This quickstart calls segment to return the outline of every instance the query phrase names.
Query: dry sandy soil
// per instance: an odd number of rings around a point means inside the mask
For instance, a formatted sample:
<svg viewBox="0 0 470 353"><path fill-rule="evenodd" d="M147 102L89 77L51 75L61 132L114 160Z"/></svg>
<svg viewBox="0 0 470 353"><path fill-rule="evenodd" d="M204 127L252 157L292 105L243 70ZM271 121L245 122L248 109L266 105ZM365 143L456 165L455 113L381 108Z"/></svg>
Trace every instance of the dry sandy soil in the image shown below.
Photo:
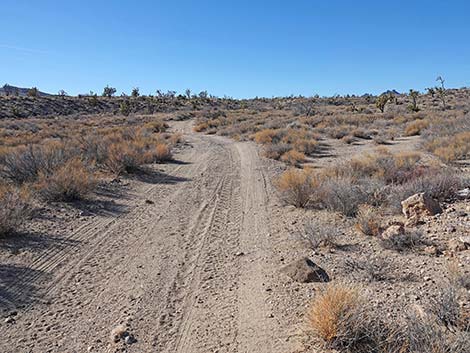
<svg viewBox="0 0 470 353"><path fill-rule="evenodd" d="M350 253L383 253L372 240L357 245L351 224L340 226L344 248L313 254L295 235L302 230L304 222L314 215L335 221L336 215L282 207L270 180L280 167L278 163L260 157L258 147L252 142L237 142L221 137L191 133L191 122L173 122L173 129L183 132L187 143L175 155L176 162L162 166L147 175L121 180L119 196L112 190L103 190L98 203L77 208L44 209L42 220L36 223L36 235L25 235L2 243L1 256L0 309L9 322L1 321L0 352L198 352L280 353L302 351L304 336L303 325L306 308L319 284L298 284L279 271L287 263L308 254L334 277L344 276L343 261ZM388 251L384 256L408 265L399 268L394 279L372 286L378 294L370 298L388 309L399 310L403 305L422 300L416 293L432 293L432 283L442 277L443 259L435 257L398 255ZM453 217L463 225L468 224L468 203L459 203L443 216ZM111 342L111 329L124 324L136 342ZM347 153L360 153L369 146L340 144ZM394 148L410 148L416 141L411 138L396 142ZM420 277L408 282L395 277L406 276L409 272ZM467 250L459 255L462 263L470 264ZM318 162L320 166L336 159L331 157ZM448 238L457 233L443 231Z"/></svg>
<svg viewBox="0 0 470 353"><path fill-rule="evenodd" d="M60 224L66 229L60 229L39 247L40 240L16 239L16 244L4 250L8 253L1 266L2 276L0 302L6 316L13 313L14 323L1 323L3 339L0 344L1 352L54 352L113 351L121 349L132 352L285 352L289 345L288 334L276 314L271 296L277 268L270 238L271 210L269 206L271 190L254 144L232 142L226 139L188 133L186 137L188 144L177 156L177 161L151 180L134 181L128 188L127 196L120 198L108 212L83 211L75 215L65 216L72 211L64 209ZM126 324L137 341L130 345L110 344L110 330L120 324ZM190 132L188 123L174 128Z"/></svg>

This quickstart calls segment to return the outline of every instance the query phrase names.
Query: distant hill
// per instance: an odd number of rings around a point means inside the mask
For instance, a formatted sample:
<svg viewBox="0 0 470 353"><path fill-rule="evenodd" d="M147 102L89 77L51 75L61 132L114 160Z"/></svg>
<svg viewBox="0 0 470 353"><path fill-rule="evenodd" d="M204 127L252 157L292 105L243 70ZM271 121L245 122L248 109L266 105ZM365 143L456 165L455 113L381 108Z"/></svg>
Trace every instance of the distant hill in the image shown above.
<svg viewBox="0 0 470 353"><path fill-rule="evenodd" d="M382 95L400 95L400 93L394 89L392 90L388 90L382 93Z"/></svg>
<svg viewBox="0 0 470 353"><path fill-rule="evenodd" d="M31 88L23 88L14 86L7 84L3 85L5 86L0 87L0 96L11 95L23 96L27 96L30 89ZM38 96L46 97L47 96L51 96L53 95L38 90Z"/></svg>

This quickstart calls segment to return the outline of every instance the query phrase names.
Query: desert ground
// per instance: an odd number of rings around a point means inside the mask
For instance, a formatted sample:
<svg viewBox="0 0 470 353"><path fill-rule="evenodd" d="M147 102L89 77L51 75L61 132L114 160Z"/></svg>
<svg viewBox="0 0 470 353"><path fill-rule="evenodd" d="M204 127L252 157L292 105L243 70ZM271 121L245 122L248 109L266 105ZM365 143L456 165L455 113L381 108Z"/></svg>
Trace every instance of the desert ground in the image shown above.
<svg viewBox="0 0 470 353"><path fill-rule="evenodd" d="M0 97L0 181L1 187L0 234L0 352L185 352L189 353L412 352L470 352L470 330L470 89L446 90L445 103L437 93L420 94L413 105L413 94L388 93L380 97L293 97L245 100L223 99L202 95L191 97L164 95L152 97Z"/></svg>

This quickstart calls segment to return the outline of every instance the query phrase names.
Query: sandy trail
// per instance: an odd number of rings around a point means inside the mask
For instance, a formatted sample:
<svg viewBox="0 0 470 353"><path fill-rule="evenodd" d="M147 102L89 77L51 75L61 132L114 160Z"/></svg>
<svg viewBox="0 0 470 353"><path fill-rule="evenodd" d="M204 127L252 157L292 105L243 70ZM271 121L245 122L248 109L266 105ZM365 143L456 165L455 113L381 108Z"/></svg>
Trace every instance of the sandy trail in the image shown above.
<svg viewBox="0 0 470 353"><path fill-rule="evenodd" d="M144 184L128 199L123 201L128 211L119 215L103 215L83 224L68 235L69 245L43 252L31 261L23 275L18 277L15 288L4 288L0 294L0 305L19 311L14 325L1 324L3 337L0 343L0 352L112 352L120 349L129 352L261 352L272 353L289 351L285 341L276 340L282 335L280 322L273 320L269 297L274 268L270 238L269 184L266 180L257 149L253 144L234 142L220 137L195 135L184 124L181 128L192 147L179 154L177 162L151 184ZM130 345L109 343L110 329L121 323L126 324L137 341ZM41 300L16 309L13 304L22 302L21 288L32 283L37 285ZM49 275L40 281L35 274L45 272Z"/></svg>

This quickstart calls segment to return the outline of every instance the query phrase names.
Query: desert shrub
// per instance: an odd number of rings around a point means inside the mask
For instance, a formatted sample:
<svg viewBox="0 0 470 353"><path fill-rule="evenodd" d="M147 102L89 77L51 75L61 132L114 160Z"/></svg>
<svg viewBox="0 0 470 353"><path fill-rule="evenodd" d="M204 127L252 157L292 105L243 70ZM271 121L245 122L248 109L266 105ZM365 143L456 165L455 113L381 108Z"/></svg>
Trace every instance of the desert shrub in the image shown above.
<svg viewBox="0 0 470 353"><path fill-rule="evenodd" d="M172 154L170 148L167 144L162 143L158 143L155 147L154 160L156 162L162 162L167 161L172 159Z"/></svg>
<svg viewBox="0 0 470 353"><path fill-rule="evenodd" d="M17 232L31 214L32 208L29 194L26 190L22 190L4 185L0 187L0 236L5 236Z"/></svg>
<svg viewBox="0 0 470 353"><path fill-rule="evenodd" d="M100 166L104 164L108 157L109 152L109 148L111 143L110 139L102 137L98 134L94 133L93 134L89 134L79 137L77 144L79 146L81 153L81 157L89 163L95 163Z"/></svg>
<svg viewBox="0 0 470 353"><path fill-rule="evenodd" d="M352 136L357 138L366 139L370 139L371 137L371 133L362 128L357 128L352 131Z"/></svg>
<svg viewBox="0 0 470 353"><path fill-rule="evenodd" d="M450 332L442 327L435 321L433 317L426 313L412 313L408 314L405 320L405 337L406 349L402 352L409 353L423 353L427 352L438 353L466 353L470 351L470 332L462 331L458 331L454 333Z"/></svg>
<svg viewBox="0 0 470 353"><path fill-rule="evenodd" d="M314 298L308 313L309 322L313 333L323 346L332 349L354 353L369 353L374 352L403 353L404 343L400 336L400 331L397 325L385 322L372 313L358 287L348 284L337 283L329 285Z"/></svg>
<svg viewBox="0 0 470 353"><path fill-rule="evenodd" d="M446 119L434 119L427 129L423 131L422 136L423 140L422 147L426 150L436 155L443 161L447 163L453 162L467 157L470 153L470 113L460 117L454 117Z"/></svg>
<svg viewBox="0 0 470 353"><path fill-rule="evenodd" d="M206 130L210 127L209 126L207 122L200 122L193 127L193 131L197 132L201 132Z"/></svg>
<svg viewBox="0 0 470 353"><path fill-rule="evenodd" d="M460 287L465 289L470 290L470 276L462 271L460 267L458 265L457 261L453 261L449 263L448 262L447 268L448 274L448 278L451 286L458 288Z"/></svg>
<svg viewBox="0 0 470 353"><path fill-rule="evenodd" d="M108 155L106 159L103 164L104 168L118 176L125 172L129 173L134 172L139 169L139 167L145 163L145 157L142 150L132 143L123 141L120 143L114 143L109 146L108 151Z"/></svg>
<svg viewBox="0 0 470 353"><path fill-rule="evenodd" d="M381 215L379 211L373 207L369 205L360 205L357 212L356 217L356 228L363 234L370 236L378 236L380 232L381 227L380 223Z"/></svg>
<svg viewBox="0 0 470 353"><path fill-rule="evenodd" d="M120 103L119 107L119 111L122 115L127 116L131 113L131 104L129 100L124 100Z"/></svg>
<svg viewBox="0 0 470 353"><path fill-rule="evenodd" d="M417 193L426 193L431 197L439 201L443 201L454 197L457 191L464 187L464 181L462 177L458 175L456 171L449 169L440 171L433 169L428 169L426 175L415 177L411 180L403 184L394 186L389 193L387 199L388 206L394 211L398 213L401 212L401 202L411 196Z"/></svg>
<svg viewBox="0 0 470 353"><path fill-rule="evenodd" d="M353 136L349 135L344 136L341 140L345 143L348 144L351 144L357 141L357 139Z"/></svg>
<svg viewBox="0 0 470 353"><path fill-rule="evenodd" d="M338 228L334 226L317 221L311 220L305 224L303 233L301 233L301 238L308 242L308 243L312 249L316 249L321 246L332 247L336 247L336 239L339 235Z"/></svg>
<svg viewBox="0 0 470 353"><path fill-rule="evenodd" d="M378 149L376 153L370 154L366 154L362 156L353 158L350 161L342 163L327 169L326 173L332 176L343 177L349 177L354 179L369 178L373 178L383 180L386 184L402 183L408 179L412 178L418 169L421 156L419 153L411 152L405 152L393 154L384 149Z"/></svg>
<svg viewBox="0 0 470 353"><path fill-rule="evenodd" d="M329 128L328 131L328 135L332 138L338 139L342 139L346 136L351 132L351 127L349 126L335 126L337 127Z"/></svg>
<svg viewBox="0 0 470 353"><path fill-rule="evenodd" d="M25 147L18 147L4 154L0 158L0 175L5 178L10 180L15 183L20 184L27 182L34 181L40 173L45 174L50 174L59 166L79 152L74 149L68 148L61 142L52 142L39 146L30 145Z"/></svg>
<svg viewBox="0 0 470 353"><path fill-rule="evenodd" d="M278 135L278 131L273 129L265 129L254 133L253 138L256 143L263 144L270 144L274 142L275 144L275 139Z"/></svg>
<svg viewBox="0 0 470 353"><path fill-rule="evenodd" d="M305 170L291 169L286 171L276 180L275 184L281 193L281 197L286 203L298 207L307 207L312 201L318 186L319 182L316 176L311 171Z"/></svg>
<svg viewBox="0 0 470 353"><path fill-rule="evenodd" d="M73 201L83 199L92 191L96 184L95 179L79 158L75 158L68 161L51 174L40 174L38 182L36 186L39 193L44 199L51 201Z"/></svg>
<svg viewBox="0 0 470 353"><path fill-rule="evenodd" d="M165 122L161 120L157 120L155 121L149 122L144 125L144 128L154 133L161 133L166 132L169 127L169 125Z"/></svg>
<svg viewBox="0 0 470 353"><path fill-rule="evenodd" d="M292 149L292 146L288 144L282 143L278 143L280 144L270 144L266 145L264 149L264 153L265 157L272 159L278 160L282 157L281 156L288 152Z"/></svg>
<svg viewBox="0 0 470 353"><path fill-rule="evenodd" d="M385 281L386 280L393 279L392 273L395 271L395 267L391 262L384 258L371 258L361 261L362 260L345 259L346 270L350 273L361 272L366 281L371 282Z"/></svg>
<svg viewBox="0 0 470 353"><path fill-rule="evenodd" d="M321 200L322 203L328 210L338 212L348 217L356 215L359 205L366 203L369 197L368 193L360 184L356 184L353 179L345 177L330 178L323 182L320 188Z"/></svg>
<svg viewBox="0 0 470 353"><path fill-rule="evenodd" d="M294 150L290 150L282 155L280 160L292 166L298 166L305 161L306 156L301 152Z"/></svg>
<svg viewBox="0 0 470 353"><path fill-rule="evenodd" d="M354 332L356 323L352 322L358 309L362 305L358 288L349 285L341 284L330 284L321 293L317 294L312 303L308 316L311 327L315 335L323 341L328 347L335 348L340 348L349 345L349 340L357 338L357 332Z"/></svg>
<svg viewBox="0 0 470 353"><path fill-rule="evenodd" d="M437 295L432 297L429 307L431 312L437 319L438 323L446 327L454 330L459 328L470 329L470 320L466 317L462 308L459 302L458 289L449 282L443 282L440 287Z"/></svg>
<svg viewBox="0 0 470 353"><path fill-rule="evenodd" d="M423 244L421 232L420 234L418 231L410 231L408 230L403 233L398 233L393 236L385 238L379 238L379 242L382 247L386 249L393 250L401 252L413 249Z"/></svg>
<svg viewBox="0 0 470 353"><path fill-rule="evenodd" d="M429 126L429 121L421 119L418 119L408 124L405 129L405 136L409 136L418 135L425 129Z"/></svg>

